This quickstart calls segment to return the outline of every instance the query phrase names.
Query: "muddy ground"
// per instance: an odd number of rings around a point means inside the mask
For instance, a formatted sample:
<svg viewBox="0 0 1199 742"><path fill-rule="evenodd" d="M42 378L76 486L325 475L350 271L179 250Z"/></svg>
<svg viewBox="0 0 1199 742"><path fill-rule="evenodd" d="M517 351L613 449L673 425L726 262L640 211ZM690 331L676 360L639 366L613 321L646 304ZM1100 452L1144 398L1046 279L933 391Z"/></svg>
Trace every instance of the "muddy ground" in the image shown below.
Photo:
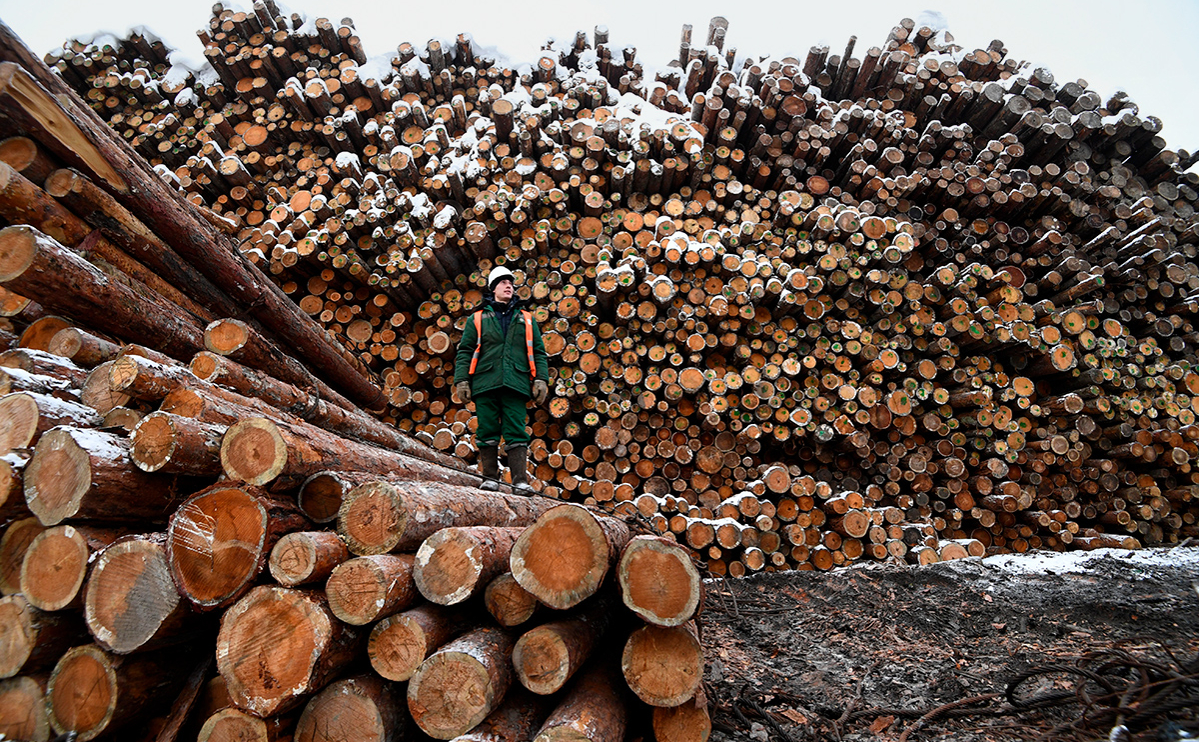
<svg viewBox="0 0 1199 742"><path fill-rule="evenodd" d="M1054 555L1004 565L1006 558L959 560L920 568L873 564L829 573L791 572L709 582L702 627L708 663L704 687L714 706L712 739L796 742L814 740L868 741L1107 740L1113 725L1126 721L1133 741L1181 739L1179 729L1199 730L1199 687L1194 680L1171 680L1170 672L1184 676L1199 670L1199 548L1156 552L1094 552L1064 560ZM1013 678L1040 670L1017 688L1016 708L1003 695ZM1183 705L1182 709L1159 713L1151 705ZM1041 709L1026 707L1039 700L1052 706Z"/></svg>

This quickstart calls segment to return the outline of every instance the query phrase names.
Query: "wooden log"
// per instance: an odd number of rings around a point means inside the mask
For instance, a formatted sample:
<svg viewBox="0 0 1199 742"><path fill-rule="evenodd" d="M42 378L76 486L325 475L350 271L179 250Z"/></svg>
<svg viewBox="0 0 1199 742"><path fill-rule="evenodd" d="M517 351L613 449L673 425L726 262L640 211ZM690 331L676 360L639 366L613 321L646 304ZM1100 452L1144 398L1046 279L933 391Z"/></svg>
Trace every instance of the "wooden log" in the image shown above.
<svg viewBox="0 0 1199 742"><path fill-rule="evenodd" d="M644 702L654 707L676 707L694 697L702 681L704 662L703 649L697 637L694 622L670 628L647 625L633 632L626 643L622 654L621 668L628 687Z"/></svg>
<svg viewBox="0 0 1199 742"><path fill-rule="evenodd" d="M0 285L29 297L65 316L110 334L153 346L174 357L187 357L203 348L202 330L195 319L167 301L148 292L139 292L122 283L110 280L99 270L48 236L28 226L11 226L0 231Z"/></svg>
<svg viewBox="0 0 1199 742"><path fill-rule="evenodd" d="M573 616L543 624L522 634L515 644L512 661L518 679L525 688L539 695L550 695L563 688L602 643L611 622L615 605L613 600L601 596L581 606Z"/></svg>
<svg viewBox="0 0 1199 742"><path fill-rule="evenodd" d="M130 395L113 390L110 381L110 372L113 361L107 361L96 366L88 375L81 386L79 396L81 402L101 414L106 414L116 408L130 404L132 399Z"/></svg>
<svg viewBox="0 0 1199 742"><path fill-rule="evenodd" d="M76 327L68 327L59 331L52 337L47 350L52 353L69 359L77 365L87 368L93 368L106 361L114 360L120 350L120 346Z"/></svg>
<svg viewBox="0 0 1199 742"><path fill-rule="evenodd" d="M508 627L518 626L530 620L537 611L540 604L535 596L520 585L511 572L504 572L491 580L484 592L484 603L488 612L501 626Z"/></svg>
<svg viewBox="0 0 1199 742"><path fill-rule="evenodd" d="M454 742L519 742L532 739L545 720L551 708L550 702L545 698L531 694L520 688L512 688L506 695L502 704L473 729L454 738Z"/></svg>
<svg viewBox="0 0 1199 742"><path fill-rule="evenodd" d="M119 539L100 552L88 580L84 598L84 617L88 628L97 643L107 651L122 654L159 648L187 640L198 626L195 617L176 590L171 578L166 548L166 533L131 536Z"/></svg>
<svg viewBox="0 0 1199 742"><path fill-rule="evenodd" d="M271 551L268 564L271 575L279 584L290 587L326 580L337 566L351 558L350 553L336 533L329 531L296 531L282 536Z"/></svg>
<svg viewBox="0 0 1199 742"><path fill-rule="evenodd" d="M332 468L351 471L368 471L383 476L398 476L425 481L477 486L478 477L383 449L351 441L311 425L287 424L267 418L250 418L231 425L222 441L221 458L226 476L232 479L262 486L283 477L299 482L316 473Z"/></svg>
<svg viewBox="0 0 1199 742"><path fill-rule="evenodd" d="M341 620L352 625L361 626L393 614L413 605L420 598L413 579L414 557L406 555L376 555L357 557L344 562L334 569L324 587L330 610Z"/></svg>
<svg viewBox="0 0 1199 742"><path fill-rule="evenodd" d="M77 740L89 740L116 729L136 718L144 709L152 708L155 703L168 699L181 683L182 679L178 673L172 671L179 661L179 652L172 651L126 656L109 655L94 643L73 648L66 652L55 666L48 681L46 695L49 720L53 730L59 734L76 733Z"/></svg>
<svg viewBox="0 0 1199 742"><path fill-rule="evenodd" d="M451 739L474 728L500 704L512 681L511 658L513 638L500 628L489 627L476 630L462 636L439 649L424 661L409 681L407 691L409 710L414 721L424 733L436 739Z"/></svg>
<svg viewBox="0 0 1199 742"><path fill-rule="evenodd" d="M292 737L291 733L298 718L296 714L286 714L263 719L239 709L230 707L219 710L207 717L197 736L197 742L281 742Z"/></svg>
<svg viewBox="0 0 1199 742"><path fill-rule="evenodd" d="M228 606L247 592L264 569L272 549L284 534L305 529L310 526L291 499L277 497L253 487L232 487L225 483L218 483L195 494L176 510L170 518L166 548L171 577L180 593L195 609L206 611Z"/></svg>
<svg viewBox="0 0 1199 742"><path fill-rule="evenodd" d="M5 59L18 59L36 74L36 78L9 61L0 65L0 109L66 163L81 168L93 178L103 180L126 208L138 215L151 230L235 300L255 308L255 316L294 347L327 378L334 387L345 390L353 400L368 407L380 405L382 394L366 373L334 349L318 327L242 257L228 239L195 212L180 194L170 187L115 134L73 96L68 88L22 47L6 25L0 29L0 46ZM54 99L43 85L64 96Z"/></svg>
<svg viewBox="0 0 1199 742"><path fill-rule="evenodd" d="M9 523L33 516L25 502L23 492L22 476L31 454L27 449L18 451L11 451L0 459L0 522ZM2 594L2 580L0 580L0 594Z"/></svg>
<svg viewBox="0 0 1199 742"><path fill-rule="evenodd" d="M524 529L520 527L499 528L487 526L443 528L424 540L416 554L414 577L417 588L427 600L442 605L456 605L481 592L494 577L508 570L508 561L512 546Z"/></svg>
<svg viewBox="0 0 1199 742"><path fill-rule="evenodd" d="M22 136L13 136L0 141L0 159L21 174L34 183L42 183L58 166L37 145L32 139Z"/></svg>
<svg viewBox="0 0 1199 742"><path fill-rule="evenodd" d="M343 501L338 516L337 530L352 553L366 555L416 549L421 543L442 528L487 525L498 527L521 527L533 523L539 515L559 503L543 498L508 495L431 482L396 481L372 481L352 489Z"/></svg>
<svg viewBox="0 0 1199 742"><path fill-rule="evenodd" d="M596 515L581 507L567 504L548 509L520 537L512 548L510 566L512 574L523 587L548 606L562 610L575 606L597 592L609 570L618 560L620 552L630 538L628 527L621 521Z"/></svg>
<svg viewBox="0 0 1199 742"><path fill-rule="evenodd" d="M217 667L224 678L230 698L236 706L263 718L278 714L301 705L305 696L321 688L359 654L361 634L332 615L321 592L259 585L228 609L222 617L216 648Z"/></svg>
<svg viewBox="0 0 1199 742"><path fill-rule="evenodd" d="M94 565L96 555L115 540L128 533L128 529L62 525L48 528L33 539L25 553L20 572L20 591L31 605L43 611L57 611L82 607L83 586Z"/></svg>
<svg viewBox="0 0 1199 742"><path fill-rule="evenodd" d="M70 321L58 316L48 315L39 318L30 323L20 335L18 345L22 348L49 352L49 344L54 335L61 330L71 326Z"/></svg>
<svg viewBox="0 0 1199 742"><path fill-rule="evenodd" d="M73 646L86 642L86 629L77 615L70 612L53 613L41 611L31 606L22 595L11 595L0 599L0 678L11 678L19 674L31 674L52 666L66 650Z"/></svg>
<svg viewBox="0 0 1199 742"><path fill-rule="evenodd" d="M129 456L131 442L105 431L60 427L49 431L41 437L24 474L25 497L29 508L44 525L51 526L70 518L128 522L135 520L163 522L182 500L179 485L187 487L190 483L175 478L147 474L135 468Z"/></svg>
<svg viewBox="0 0 1199 742"><path fill-rule="evenodd" d="M0 453L6 453L12 449L32 447L44 432L57 425L69 425L84 428L99 427L104 421L93 409L80 404L33 392L17 392L0 397Z"/></svg>
<svg viewBox="0 0 1199 742"><path fill-rule="evenodd" d="M222 471L220 461L220 442L228 426L211 424L163 412L154 412L141 418L133 428L130 437L132 444L130 455L132 462L141 470L148 473L160 472L200 477L220 475Z"/></svg>
<svg viewBox="0 0 1199 742"><path fill-rule="evenodd" d="M625 699L618 676L606 663L596 661L577 677L566 694L539 729L533 742L555 742L578 739L594 740L598 742L617 742L623 739L628 721Z"/></svg>
<svg viewBox="0 0 1199 742"><path fill-rule="evenodd" d="M710 736L712 728L712 722L708 707L706 696L701 688L694 698L676 707L653 707L652 726L655 738L661 742L706 742Z"/></svg>
<svg viewBox="0 0 1199 742"><path fill-rule="evenodd" d="M0 372L0 392L6 394L21 391L29 391L53 396L69 401L80 401L80 393L77 385L73 385L70 381L46 375L28 372L17 368L5 367Z"/></svg>
<svg viewBox="0 0 1199 742"><path fill-rule="evenodd" d="M627 607L647 622L661 626L678 626L692 619L702 603L703 583L687 549L673 541L655 536L637 536L630 540L622 553L617 572L622 600Z"/></svg>
<svg viewBox="0 0 1199 742"><path fill-rule="evenodd" d="M0 731L6 738L31 742L49 742L52 732L46 710L45 695L47 675L21 676L0 681Z"/></svg>
<svg viewBox="0 0 1199 742"><path fill-rule="evenodd" d="M297 742L395 742L407 738L406 727L408 721L402 698L390 683L371 675L360 675L333 682L308 702L299 718L293 739Z"/></svg>
<svg viewBox="0 0 1199 742"><path fill-rule="evenodd" d="M297 495L297 502L301 510L309 519L318 524L330 523L335 521L345 495L356 486L363 484L378 478L368 473L360 472L342 472L330 470L316 473L308 478L301 486Z"/></svg>
<svg viewBox="0 0 1199 742"><path fill-rule="evenodd" d="M384 618L375 624L369 637L367 649L372 668L382 677L397 682L409 680L428 656L455 637L471 627L471 622L466 613L436 605L424 604Z"/></svg>
<svg viewBox="0 0 1199 742"><path fill-rule="evenodd" d="M19 593L21 570L28 547L39 534L46 529L35 517L28 517L11 522L5 529L3 536L0 536L0 593L6 596Z"/></svg>
<svg viewBox="0 0 1199 742"><path fill-rule="evenodd" d="M67 360L44 351L34 349L20 348L0 353L0 368L17 369L32 374L52 377L64 382L73 387L79 387L88 376L88 372Z"/></svg>

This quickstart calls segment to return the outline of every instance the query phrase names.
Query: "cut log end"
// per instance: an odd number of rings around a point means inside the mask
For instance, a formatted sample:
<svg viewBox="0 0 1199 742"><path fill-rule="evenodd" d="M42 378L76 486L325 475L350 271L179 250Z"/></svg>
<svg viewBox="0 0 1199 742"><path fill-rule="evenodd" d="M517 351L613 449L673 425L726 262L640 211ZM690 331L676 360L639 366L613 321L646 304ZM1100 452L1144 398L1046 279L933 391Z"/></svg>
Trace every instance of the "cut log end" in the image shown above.
<svg viewBox="0 0 1199 742"><path fill-rule="evenodd" d="M244 322L232 319L220 319L211 323L205 330L205 346L209 351L223 355L228 355L236 352L246 345L250 339L250 329Z"/></svg>
<svg viewBox="0 0 1199 742"><path fill-rule="evenodd" d="M512 573L523 587L549 606L559 609L570 608L595 593L608 569L611 555L609 542L594 516L583 508L573 505L564 505L553 508L542 515L534 525L526 529L514 546L510 558Z"/></svg>
<svg viewBox="0 0 1199 742"><path fill-rule="evenodd" d="M48 611L62 610L75 602L87 574L91 554L85 537L71 525L48 528L34 539L27 550L21 570L21 592L32 605L41 610Z"/></svg>
<svg viewBox="0 0 1199 742"><path fill-rule="evenodd" d="M516 643L513 654L513 664L522 685L527 689L539 695L547 695L555 692L563 686L569 678L571 667L568 646L561 636L553 631L539 627L526 632Z"/></svg>
<svg viewBox="0 0 1199 742"><path fill-rule="evenodd" d="M89 456L66 430L55 429L46 432L40 439L34 454L26 469L24 477L27 503L31 511L45 525L55 525L74 514L91 485L91 474Z"/></svg>
<svg viewBox="0 0 1199 742"><path fill-rule="evenodd" d="M691 619L698 609L702 592L702 579L687 549L676 543L652 536L634 538L625 549L618 568L623 603L647 622L662 626L677 626Z"/></svg>
<svg viewBox="0 0 1199 742"><path fill-rule="evenodd" d="M510 660L512 641L504 632L496 629L483 629L464 636L430 656L410 679L408 686L408 705L414 721L426 734L437 739L451 739L474 728L499 704L511 681Z"/></svg>
<svg viewBox="0 0 1199 742"><path fill-rule="evenodd" d="M75 731L78 740L85 742L96 737L106 729L114 714L118 697L117 678L111 664L100 648L93 644L70 649L57 664L49 680L47 696L50 723L55 732L62 734Z"/></svg>
<svg viewBox="0 0 1199 742"><path fill-rule="evenodd" d="M218 711L206 719L197 737L197 742L275 742L280 738L276 735L278 724L271 719L262 719L236 708L226 708Z"/></svg>
<svg viewBox="0 0 1199 742"><path fill-rule="evenodd" d="M179 609L181 600L171 580L165 550L160 541L137 538L116 542L101 553L89 579L84 603L85 619L92 634L102 646L115 653L125 654L143 647L155 637L168 619Z"/></svg>
<svg viewBox="0 0 1199 742"><path fill-rule="evenodd" d="M365 625L406 607L418 598L412 576L414 559L411 555L374 555L349 560L338 566L329 577L326 587L330 610L341 620L352 625Z"/></svg>
<svg viewBox="0 0 1199 742"><path fill-rule="evenodd" d="M524 623L532 617L539 605L537 598L519 584L510 572L506 572L491 580L484 593L484 603L489 613L502 627L513 627Z"/></svg>
<svg viewBox="0 0 1199 742"><path fill-rule="evenodd" d="M371 482L356 487L347 494L341 505L338 515L338 529L351 552L360 555L383 554L395 547L408 516L400 503L400 495L394 486L384 482Z"/></svg>
<svg viewBox="0 0 1199 742"><path fill-rule="evenodd" d="M142 419L134 430L131 439L134 445L131 455L136 465L144 471L153 473L160 470L171 460L176 448L176 436L169 417L155 413Z"/></svg>
<svg viewBox="0 0 1199 742"><path fill-rule="evenodd" d="M11 678L21 670L33 652L35 639L32 613L26 600L20 595L13 595L0 599L0 678Z"/></svg>
<svg viewBox="0 0 1199 742"><path fill-rule="evenodd" d="M28 447L37 433L39 414L37 402L33 396L27 393L13 393L0 398L0 454L16 448Z"/></svg>
<svg viewBox="0 0 1199 742"><path fill-rule="evenodd" d="M704 662L702 648L694 632L693 623L683 626L666 628L649 625L633 632L626 643L622 657L622 668L627 685L643 702L656 707L675 707L694 697L702 680Z"/></svg>
<svg viewBox="0 0 1199 742"><path fill-rule="evenodd" d="M222 605L234 598L258 572L264 561L269 515L257 496L239 488L216 487L189 500L179 508L171 518L168 533L167 551L173 577L181 592L197 607L206 608Z"/></svg>
<svg viewBox="0 0 1199 742"><path fill-rule="evenodd" d="M344 495L348 491L345 481L335 472L321 472L312 476L301 486L298 496L298 503L302 511L315 523L327 523L336 520Z"/></svg>
<svg viewBox="0 0 1199 742"><path fill-rule="evenodd" d="M25 226L15 226L0 231L0 283L12 280L23 274L32 263L37 253L38 244L37 239L37 232Z"/></svg>
<svg viewBox="0 0 1199 742"><path fill-rule="evenodd" d="M273 422L259 417L236 423L230 427L223 438L220 452L222 466L226 475L232 479L258 485L265 485L279 476L287 462L288 453L286 443Z"/></svg>
<svg viewBox="0 0 1199 742"><path fill-rule="evenodd" d="M52 734L46 710L44 688L39 681L31 677L22 676L0 681L0 733L5 739L24 740L31 742L47 742Z"/></svg>

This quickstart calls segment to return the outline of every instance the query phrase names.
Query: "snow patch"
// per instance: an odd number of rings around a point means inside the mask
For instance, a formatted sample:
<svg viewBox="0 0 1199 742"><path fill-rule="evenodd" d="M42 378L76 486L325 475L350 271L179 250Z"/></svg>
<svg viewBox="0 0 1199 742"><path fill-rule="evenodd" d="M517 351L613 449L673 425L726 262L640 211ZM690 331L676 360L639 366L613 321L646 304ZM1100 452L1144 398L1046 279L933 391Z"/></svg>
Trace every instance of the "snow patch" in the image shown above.
<svg viewBox="0 0 1199 742"><path fill-rule="evenodd" d="M1118 559L1132 566L1157 567L1175 567L1190 566L1199 567L1199 546L1194 547L1156 548L1131 551L1127 550L1106 548L1089 551L1054 552L1043 551L998 555L982 559L982 564L1016 574L1082 574L1093 570L1092 562L1107 558Z"/></svg>

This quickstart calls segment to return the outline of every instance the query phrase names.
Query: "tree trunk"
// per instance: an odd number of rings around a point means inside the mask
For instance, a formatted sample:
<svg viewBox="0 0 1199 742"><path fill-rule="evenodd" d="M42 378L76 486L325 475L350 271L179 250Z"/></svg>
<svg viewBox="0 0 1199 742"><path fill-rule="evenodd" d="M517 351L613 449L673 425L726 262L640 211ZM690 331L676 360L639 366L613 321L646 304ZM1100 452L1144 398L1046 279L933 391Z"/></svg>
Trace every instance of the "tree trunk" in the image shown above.
<svg viewBox="0 0 1199 742"><path fill-rule="evenodd" d="M351 558L350 553L336 533L329 531L298 531L283 535L272 549L269 559L270 575L281 585L292 587L326 580L337 566Z"/></svg>
<svg viewBox="0 0 1199 742"><path fill-rule="evenodd" d="M628 686L643 702L656 707L672 707L680 705L695 695L702 681L704 664L703 650L697 637L694 621L686 624L670 628L647 625L632 633L625 645L621 662L622 670Z"/></svg>
<svg viewBox="0 0 1199 742"><path fill-rule="evenodd" d="M491 580L484 592L484 603L488 612L501 626L508 627L518 626L528 621L537 611L540 604L535 596L520 585L511 572L505 572Z"/></svg>
<svg viewBox="0 0 1199 742"><path fill-rule="evenodd" d="M415 582L422 595L429 601L442 605L456 605L481 592L494 577L508 570L508 561L512 546L524 529L520 527L499 528L488 526L443 528L424 540L416 554Z"/></svg>
<svg viewBox="0 0 1199 742"><path fill-rule="evenodd" d="M356 630L336 619L330 611L322 592L260 585L227 610L222 618L216 647L217 667L224 678L229 695L235 705L262 718L275 715L300 705L306 695L318 690L358 656L362 635Z"/></svg>
<svg viewBox="0 0 1199 742"><path fill-rule="evenodd" d="M377 676L361 675L336 681L317 694L305 707L295 728L294 742L399 742L407 737L408 718L400 691Z"/></svg>
<svg viewBox="0 0 1199 742"><path fill-rule="evenodd" d="M142 418L134 427L130 436L131 443L130 458L139 469L148 473L160 472L201 477L215 477L222 473L220 461L220 442L228 426L210 424L164 412L154 412Z"/></svg>
<svg viewBox="0 0 1199 742"><path fill-rule="evenodd" d="M603 662L595 662L576 679L569 690L541 727L533 742L566 742L570 740L586 739L596 742L619 742L623 739L627 723L627 711L619 679L616 673Z"/></svg>
<svg viewBox="0 0 1199 742"><path fill-rule="evenodd" d="M166 547L171 577L180 593L196 609L206 611L228 606L248 591L264 568L273 547L284 534L304 529L310 525L290 498L276 497L254 487L231 487L225 483L218 483L192 496L171 516Z"/></svg>
<svg viewBox="0 0 1199 742"><path fill-rule="evenodd" d="M297 495L297 501L301 510L315 523L322 524L335 522L344 497L354 487L376 479L375 475L362 472L342 472L331 470L316 473L304 481Z"/></svg>
<svg viewBox="0 0 1199 742"><path fill-rule="evenodd" d="M604 639L616 607L615 601L601 596L583 605L574 616L544 624L526 632L518 639L513 652L513 664L518 678L524 687L539 695L548 695L557 692L574 676Z"/></svg>
<svg viewBox="0 0 1199 742"><path fill-rule="evenodd" d="M620 559L617 573L623 604L646 621L661 626L676 626L693 619L702 602L703 582L687 548L671 540L654 536L637 536L629 541Z"/></svg>
<svg viewBox="0 0 1199 742"><path fill-rule="evenodd" d="M336 567L330 576L325 588L330 610L340 619L351 625L361 626L393 614L412 605L420 599L413 580L414 557L406 555L374 555L353 558Z"/></svg>
<svg viewBox="0 0 1199 742"><path fill-rule="evenodd" d="M33 607L20 595L11 595L0 599L0 678L10 678L19 674L30 674L53 665L66 650L73 646L87 642L87 630L76 614L69 612L46 612Z"/></svg>
<svg viewBox="0 0 1199 742"><path fill-rule="evenodd" d="M52 427L63 425L91 428L102 426L103 418L92 409L81 404L65 401L52 396L30 392L19 392L0 397L0 453L5 453L15 448L28 448L33 446L41 435Z"/></svg>
<svg viewBox="0 0 1199 742"><path fill-rule="evenodd" d="M512 574L522 586L545 604L558 609L571 608L597 592L608 570L614 565L630 536L628 528L623 522L603 516L598 516L579 506L567 504L555 507L545 512L521 536L513 547L510 560Z"/></svg>
<svg viewBox="0 0 1199 742"><path fill-rule="evenodd" d="M468 628L470 621L466 613L441 606L426 604L386 617L375 624L369 638L367 651L373 668L382 677L397 682L409 680L426 658L433 652Z"/></svg>
<svg viewBox="0 0 1199 742"><path fill-rule="evenodd" d="M408 683L408 706L414 720L421 730L433 738L447 740L470 731L500 704L512 681L511 656L514 639L501 629L490 627L473 631L447 644L424 661Z"/></svg>

